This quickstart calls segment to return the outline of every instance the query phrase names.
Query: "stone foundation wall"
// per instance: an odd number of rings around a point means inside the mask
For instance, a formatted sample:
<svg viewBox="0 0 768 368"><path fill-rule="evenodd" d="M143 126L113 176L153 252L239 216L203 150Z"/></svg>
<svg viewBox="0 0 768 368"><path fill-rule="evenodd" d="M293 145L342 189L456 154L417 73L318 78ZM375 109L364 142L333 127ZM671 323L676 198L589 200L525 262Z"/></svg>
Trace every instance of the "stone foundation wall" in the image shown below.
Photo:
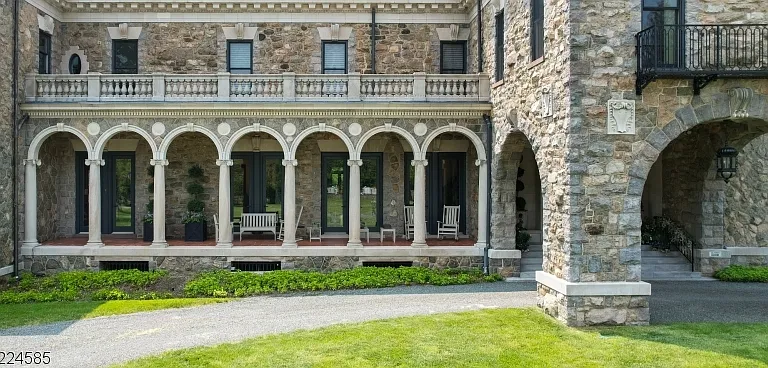
<svg viewBox="0 0 768 368"><path fill-rule="evenodd" d="M187 210L187 205L189 198L186 188L191 181L188 175L188 170L195 164L199 165L203 170L204 177L202 181L204 192L200 197L204 204L204 213L206 217L209 237L214 237L215 231L213 220L213 215L218 215L218 186L219 168L216 164L218 153L214 144L209 138L199 133L184 133L176 138L171 144L167 155L168 163L165 174L166 184L166 235L168 239L184 239L184 228L183 217ZM145 163L137 166L146 171Z"/></svg>
<svg viewBox="0 0 768 368"><path fill-rule="evenodd" d="M566 296L539 283L538 288L539 298L537 304L549 315L570 326L617 325L648 325L650 320L649 296Z"/></svg>
<svg viewBox="0 0 768 368"><path fill-rule="evenodd" d="M211 270L222 269L229 269L232 260L243 261L280 261L284 270L301 270L327 272L353 268L362 266L363 262L371 261L382 262L395 261L399 262L408 261L413 262L414 266L438 269L478 269L483 267L483 257L400 257L396 259L384 257L380 259L373 258L324 256L302 257L261 257L229 259L228 257L126 257L58 256L41 256L24 256L23 260L25 269L36 274L52 274L63 271L80 270L98 271L100 266L99 261L148 261L150 270L163 268L173 274L184 274L189 275ZM502 268L492 265L491 272L509 269L513 266Z"/></svg>

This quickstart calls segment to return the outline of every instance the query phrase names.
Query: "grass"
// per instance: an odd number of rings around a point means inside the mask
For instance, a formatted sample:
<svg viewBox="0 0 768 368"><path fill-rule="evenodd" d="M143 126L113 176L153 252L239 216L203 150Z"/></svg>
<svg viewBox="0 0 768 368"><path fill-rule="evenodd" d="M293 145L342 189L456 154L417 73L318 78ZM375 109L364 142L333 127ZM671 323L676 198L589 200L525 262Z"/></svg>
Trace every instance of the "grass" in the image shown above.
<svg viewBox="0 0 768 368"><path fill-rule="evenodd" d="M127 363L122 367L212 367L235 366L263 367L543 367L768 367L768 325L732 325L700 324L579 330L566 327L533 309L499 309L378 321L261 337L237 343L169 352Z"/></svg>
<svg viewBox="0 0 768 368"><path fill-rule="evenodd" d="M757 282L768 283L768 266L748 266L732 265L715 273L714 277L723 281L736 282Z"/></svg>
<svg viewBox="0 0 768 368"><path fill-rule="evenodd" d="M225 299L214 299L208 298L186 299L180 298L178 299L144 300L89 301L34 303L6 305L0 306L0 328L7 328L28 325L34 325L65 321L69 321L90 318L150 311L162 309L189 307L229 301Z"/></svg>
<svg viewBox="0 0 768 368"><path fill-rule="evenodd" d="M121 227L129 227L133 225L132 211L130 206L118 206L116 213L116 226Z"/></svg>

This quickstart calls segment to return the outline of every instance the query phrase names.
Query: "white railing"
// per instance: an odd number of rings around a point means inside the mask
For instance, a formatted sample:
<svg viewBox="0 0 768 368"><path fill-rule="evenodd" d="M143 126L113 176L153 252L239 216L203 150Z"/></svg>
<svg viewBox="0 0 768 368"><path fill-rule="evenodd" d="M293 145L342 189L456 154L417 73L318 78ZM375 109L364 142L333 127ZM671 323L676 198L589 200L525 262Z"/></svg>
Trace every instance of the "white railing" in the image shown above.
<svg viewBox="0 0 768 368"><path fill-rule="evenodd" d="M25 82L25 93L27 102L76 102L125 101L210 102L263 101L267 102L286 101L351 101L426 102L452 101L489 102L490 88L488 74L431 74L419 73L400 75L364 74L355 73L335 75L331 74L299 74L291 73L255 75L222 73L214 74L163 74L121 75L90 73L85 75L28 75Z"/></svg>

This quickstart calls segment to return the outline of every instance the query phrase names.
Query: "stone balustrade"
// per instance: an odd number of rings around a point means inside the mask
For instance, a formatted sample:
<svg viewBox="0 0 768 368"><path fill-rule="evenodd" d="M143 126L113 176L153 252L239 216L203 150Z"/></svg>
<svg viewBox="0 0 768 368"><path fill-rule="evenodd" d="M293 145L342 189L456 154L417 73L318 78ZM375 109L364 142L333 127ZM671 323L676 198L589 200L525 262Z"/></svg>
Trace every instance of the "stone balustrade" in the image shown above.
<svg viewBox="0 0 768 368"><path fill-rule="evenodd" d="M223 102L246 101L250 102L307 101L350 101L423 102L441 101L462 102L488 102L490 93L490 82L487 74L434 74L418 73L402 75L364 74L299 74L291 73L254 75L222 73L214 74L145 74L125 75L91 73L84 75L49 75L29 74L25 81L26 102L123 102L146 101L169 102Z"/></svg>

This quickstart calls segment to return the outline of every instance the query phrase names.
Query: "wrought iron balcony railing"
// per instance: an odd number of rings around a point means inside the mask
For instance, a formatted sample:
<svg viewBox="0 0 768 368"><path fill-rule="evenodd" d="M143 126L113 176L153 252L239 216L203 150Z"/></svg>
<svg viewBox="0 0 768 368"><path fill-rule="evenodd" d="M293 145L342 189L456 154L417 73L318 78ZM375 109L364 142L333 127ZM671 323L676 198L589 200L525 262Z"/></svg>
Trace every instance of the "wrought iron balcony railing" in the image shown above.
<svg viewBox="0 0 768 368"><path fill-rule="evenodd" d="M27 102L137 102L146 101L169 102L285 102L306 101L351 102L358 101L413 102L488 102L490 93L490 83L488 74L433 74L417 73L404 75L354 74L337 75L323 74L318 75L289 73L253 75L223 73L203 75L165 74L141 74L121 75L90 73L86 75L28 75L25 84L25 93Z"/></svg>
<svg viewBox="0 0 768 368"><path fill-rule="evenodd" d="M693 80L694 94L698 94L703 87L716 78L768 78L768 24L733 24L729 25L690 25L656 26L645 29L636 34L637 68L636 93L640 94L649 83L658 78L689 78Z"/></svg>

